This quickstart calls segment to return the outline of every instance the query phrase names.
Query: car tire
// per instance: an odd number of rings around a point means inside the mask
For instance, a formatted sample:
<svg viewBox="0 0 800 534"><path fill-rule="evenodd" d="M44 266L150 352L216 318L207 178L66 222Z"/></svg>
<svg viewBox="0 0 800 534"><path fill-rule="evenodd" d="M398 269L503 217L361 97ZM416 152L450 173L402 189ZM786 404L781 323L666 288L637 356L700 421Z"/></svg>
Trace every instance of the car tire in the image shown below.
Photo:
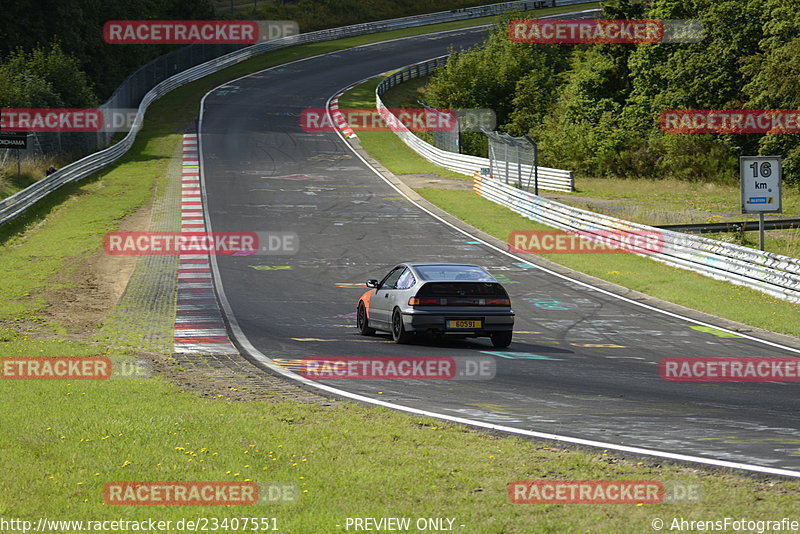
<svg viewBox="0 0 800 534"><path fill-rule="evenodd" d="M366 310L363 302L360 302L357 309L357 322L356 326L360 334L366 336L370 336L374 335L376 331L372 328L368 326L368 320Z"/></svg>
<svg viewBox="0 0 800 534"><path fill-rule="evenodd" d="M402 344L408 343L411 340L412 334L405 331L402 316L399 309L395 309L392 318L392 337L395 343Z"/></svg>
<svg viewBox="0 0 800 534"><path fill-rule="evenodd" d="M513 333L511 330L506 332L497 332L490 335L493 347L498 348L503 348L507 347L511 344Z"/></svg>

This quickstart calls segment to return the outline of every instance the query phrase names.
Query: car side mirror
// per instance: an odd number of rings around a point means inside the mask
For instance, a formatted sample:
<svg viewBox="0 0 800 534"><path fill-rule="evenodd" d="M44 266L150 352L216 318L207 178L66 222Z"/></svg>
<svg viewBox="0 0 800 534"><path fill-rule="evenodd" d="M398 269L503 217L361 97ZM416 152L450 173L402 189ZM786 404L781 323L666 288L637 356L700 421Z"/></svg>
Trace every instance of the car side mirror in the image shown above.
<svg viewBox="0 0 800 534"><path fill-rule="evenodd" d="M375 288L379 287L378 286L379 281L375 279L369 279L371 280L367 280L366 285L368 287Z"/></svg>

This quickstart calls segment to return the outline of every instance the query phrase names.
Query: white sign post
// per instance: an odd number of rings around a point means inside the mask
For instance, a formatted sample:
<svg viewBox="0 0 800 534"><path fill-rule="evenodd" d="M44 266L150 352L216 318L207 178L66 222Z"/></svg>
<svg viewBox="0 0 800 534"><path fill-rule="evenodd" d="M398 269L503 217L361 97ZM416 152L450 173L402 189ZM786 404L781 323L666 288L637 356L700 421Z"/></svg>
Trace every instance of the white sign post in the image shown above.
<svg viewBox="0 0 800 534"><path fill-rule="evenodd" d="M782 213L782 193L781 189L782 175L782 163L781 156L741 156L740 163L741 204L742 213L759 213L759 223L760 249L764 251L764 213Z"/></svg>

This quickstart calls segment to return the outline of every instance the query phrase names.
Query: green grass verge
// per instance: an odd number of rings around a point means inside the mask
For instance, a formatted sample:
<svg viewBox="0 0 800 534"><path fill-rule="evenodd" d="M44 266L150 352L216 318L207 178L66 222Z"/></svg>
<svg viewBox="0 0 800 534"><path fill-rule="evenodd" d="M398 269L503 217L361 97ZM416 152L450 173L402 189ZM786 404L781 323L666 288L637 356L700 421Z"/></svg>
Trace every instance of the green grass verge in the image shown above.
<svg viewBox="0 0 800 534"><path fill-rule="evenodd" d="M455 517L456 531L490 533L565 532L645 532L654 516L777 518L795 505L800 489L799 482L779 482L772 487L735 475L704 476L688 469L621 462L608 453L569 452L514 438L498 439L434 421L351 404L325 408L291 403L233 402L196 398L158 380L111 381L103 383L79 382L68 384L26 383L5 384L0 407L4 414L4 428L18 430L0 435L8 472L0 482L0 514L9 517L87 520L153 518L176 521L184 517L277 517L279 533L325 533L346 531L335 526L349 517ZM569 479L672 480L703 485L703 503L646 505L516 505L509 502L506 487L510 481L530 478ZM298 503L280 506L104 506L103 487L107 481L215 481L296 482L302 492Z"/></svg>
<svg viewBox="0 0 800 534"><path fill-rule="evenodd" d="M277 517L280 533L343 532L334 525L349 517L452 517L467 532L646 531L655 515L704 517L743 516L754 519L783 517L800 496L800 483L791 481L763 484L736 474L706 476L684 468L619 461L607 453L569 452L516 438L499 439L435 421L347 403L334 407L291 403L229 402L183 393L160 378L145 380L113 380L102 382L0 382L4 430L0 436L6 474L0 478L0 517L36 520L40 517L77 520L220 517ZM321 52L318 46L270 55L180 89L154 104L134 148L119 165L93 179L64 190L6 232L0 252L0 265L8 275L3 282L0 314L7 322L34 314L44 305L35 292L48 286L50 276L99 247L104 233L117 227L121 219L145 203L163 175L181 137L175 133L195 112L200 95L223 80L282 61ZM303 492L298 504L279 507L147 507L103 505L102 494L105 482L124 480L239 480L297 482ZM513 480L545 477L551 479L655 479L702 483L705 495L702 504L635 506L617 505L543 506L511 505L506 495L506 484ZM105 346L62 340L38 341L0 329L2 355L75 356L106 354L119 357Z"/></svg>

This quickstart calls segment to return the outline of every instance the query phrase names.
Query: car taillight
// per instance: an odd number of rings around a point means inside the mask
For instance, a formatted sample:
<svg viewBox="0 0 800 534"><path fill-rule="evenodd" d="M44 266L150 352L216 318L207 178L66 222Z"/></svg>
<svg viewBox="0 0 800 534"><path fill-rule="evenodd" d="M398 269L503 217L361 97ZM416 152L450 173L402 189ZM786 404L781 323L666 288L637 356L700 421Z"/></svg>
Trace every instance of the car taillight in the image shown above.
<svg viewBox="0 0 800 534"><path fill-rule="evenodd" d="M411 306L435 306L446 305L446 299L442 299L431 297L411 297L407 303Z"/></svg>
<svg viewBox="0 0 800 534"><path fill-rule="evenodd" d="M510 299L506 298L487 298L465 297L435 298L437 297L411 297L407 304L411 306L502 306L511 307Z"/></svg>
<svg viewBox="0 0 800 534"><path fill-rule="evenodd" d="M503 306L510 307L511 305L510 299L506 298L490 298L486 300L485 305L490 306Z"/></svg>

